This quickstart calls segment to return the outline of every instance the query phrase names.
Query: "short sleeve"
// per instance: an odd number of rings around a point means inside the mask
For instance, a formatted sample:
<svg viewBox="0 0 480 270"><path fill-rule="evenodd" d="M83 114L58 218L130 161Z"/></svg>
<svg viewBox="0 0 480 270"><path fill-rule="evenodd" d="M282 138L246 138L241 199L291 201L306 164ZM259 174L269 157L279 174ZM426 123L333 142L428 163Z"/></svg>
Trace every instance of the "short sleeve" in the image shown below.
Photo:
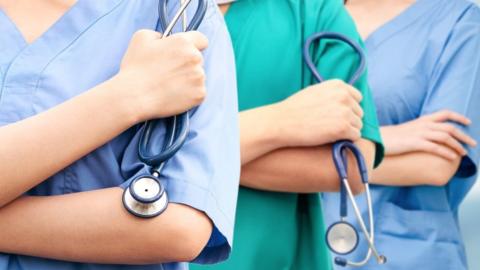
<svg viewBox="0 0 480 270"><path fill-rule="evenodd" d="M463 17L459 20L453 28L445 44L441 44L443 48L431 76L427 94L421 112L422 115L427 115L442 110L449 110L457 112L464 115L472 120L472 124L466 127L455 123L451 123L476 140L480 142L480 111L479 107L480 103L480 12L479 8L472 4L472 7L464 13ZM463 177L467 177L476 174L480 156L480 148L465 145L468 152L467 156L462 159L457 175Z"/></svg>
<svg viewBox="0 0 480 270"><path fill-rule="evenodd" d="M208 12L199 31L203 32L209 39L209 47L204 52L205 69L207 78L207 96L205 101L190 114L191 120L190 131L186 143L167 163L159 178L165 186L170 202L184 204L204 212L212 220L214 227L211 237L207 245L201 253L194 261L198 263L215 263L226 259L231 251L236 202L239 185L240 165L240 153L235 68L232 46L222 17L213 2L209 1ZM148 168L138 160L137 149L139 138L138 131L124 152L121 166L123 174L127 180L121 187L126 188L135 177L148 172ZM164 132L163 126L159 125L152 137L152 149L161 149Z"/></svg>
<svg viewBox="0 0 480 270"><path fill-rule="evenodd" d="M326 0L322 1L309 1L316 3L317 7L306 13L306 39L314 33L323 31L340 33L357 42L363 47L363 43L356 29L354 22L346 11L341 0ZM323 40L317 47L313 48L313 56L318 69L325 79L341 79L347 82L359 66L359 57L351 47L343 42L332 40ZM384 148L381 137L379 127L374 101L367 80L367 73L366 71L354 85L363 94L363 99L360 105L364 111L362 137L375 143L376 147L375 166L378 166L382 160L384 155ZM310 84L316 83L312 77L306 77ZM307 22L314 22L311 26Z"/></svg>

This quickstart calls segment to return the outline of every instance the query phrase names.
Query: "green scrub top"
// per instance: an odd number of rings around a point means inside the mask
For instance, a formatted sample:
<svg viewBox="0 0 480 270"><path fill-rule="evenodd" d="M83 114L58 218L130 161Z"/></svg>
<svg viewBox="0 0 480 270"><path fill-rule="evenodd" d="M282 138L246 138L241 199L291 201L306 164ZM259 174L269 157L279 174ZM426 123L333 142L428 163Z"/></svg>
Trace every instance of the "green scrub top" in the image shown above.
<svg viewBox="0 0 480 270"><path fill-rule="evenodd" d="M281 101L298 91L315 82L302 59L302 48L305 40L313 33L323 31L333 31L342 33L361 42L352 20L344 9L342 0L241 0L232 4L225 17L234 45L237 69L239 106L241 111ZM322 214L320 194L304 194L272 192L241 188L237 208L233 251L229 260L223 263L211 266L191 265L191 269L239 270L260 269L268 270L331 269L331 260L325 242L325 227ZM314 50L313 54L319 69L325 78L337 78L346 80L357 69L358 57L349 46L333 41L323 41ZM377 144L376 165L383 158L383 150L374 105L365 74L355 86L363 93L364 98L361 104L365 112L362 136Z"/></svg>

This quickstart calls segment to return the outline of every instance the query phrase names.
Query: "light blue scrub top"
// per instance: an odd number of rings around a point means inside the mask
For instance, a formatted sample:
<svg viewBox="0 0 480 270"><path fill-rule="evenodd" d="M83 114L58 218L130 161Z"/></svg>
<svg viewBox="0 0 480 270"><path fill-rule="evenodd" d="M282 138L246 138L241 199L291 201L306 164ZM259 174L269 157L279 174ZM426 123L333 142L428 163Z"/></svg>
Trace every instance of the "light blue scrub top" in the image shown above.
<svg viewBox="0 0 480 270"><path fill-rule="evenodd" d="M457 126L480 142L480 10L473 3L461 0L419 0L404 12L374 32L366 41L369 64L369 80L377 108L380 125L394 125L406 122L443 109L449 109L465 115L474 121L468 128ZM479 148L468 147L468 156L463 159L457 173L446 186L440 187L427 186L405 187L372 187L376 230L375 239L378 250L388 257L387 265L380 266L372 259L368 265L359 269L377 269L390 270L413 269L458 270L467 269L464 246L458 224L458 213L459 205L475 182L480 152ZM339 200L336 194L324 194L327 225L339 220ZM362 234L359 249L347 257L358 261L363 258L368 249ZM367 219L366 204L362 196L359 200L365 221Z"/></svg>
<svg viewBox="0 0 480 270"><path fill-rule="evenodd" d="M0 125L6 125L26 118L48 109L91 88L108 79L118 72L120 62L134 32L143 28L154 29L158 18L157 9L158 1L148 0L80 0L49 30L29 46L4 12L0 12ZM221 15L213 1L209 1L208 11L200 29L209 39L210 46L204 53L208 96L203 104L191 114L191 128L188 140L181 150L168 162L161 177L172 202L185 204L205 212L213 222L215 226L209 242L195 263L211 263L223 260L228 256L231 247L239 174L239 157L238 114L233 52L228 34ZM133 127L113 140L55 175L30 191L29 195L55 195L120 186L125 187L137 175L148 172L147 168L137 159L138 127ZM183 263L143 266L123 266L82 264L0 253L0 270L45 270L58 269L62 270L97 269L105 270L122 269L188 269L187 264ZM162 128L155 136L161 139ZM192 1L192 8L196 7L196 1ZM170 14L177 10L171 6Z"/></svg>

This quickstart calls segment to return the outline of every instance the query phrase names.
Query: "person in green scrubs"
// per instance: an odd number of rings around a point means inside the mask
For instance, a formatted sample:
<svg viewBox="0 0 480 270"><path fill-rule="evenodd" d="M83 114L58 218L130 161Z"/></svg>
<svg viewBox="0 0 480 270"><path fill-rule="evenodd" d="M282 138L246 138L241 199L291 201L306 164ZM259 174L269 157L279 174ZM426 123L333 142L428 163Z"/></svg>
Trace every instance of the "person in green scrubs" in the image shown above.
<svg viewBox="0 0 480 270"><path fill-rule="evenodd" d="M191 265L192 270L234 270L263 269L268 270L331 269L331 259L325 243L325 229L319 192L338 191L340 182L331 157L331 143L340 139L352 139L361 149L371 169L381 161L383 153L375 109L365 75L352 87L341 81L348 79L357 68L359 58L350 47L337 41L323 41L313 48L315 60L319 70L326 78L339 79L317 84L303 62L302 49L305 39L315 32L332 31L341 33L361 42L353 22L345 10L341 0L239 0L220 7L224 13L234 47L236 60L240 117L242 165L241 186L237 209L233 251L230 260L214 266ZM362 191L362 186L351 159L352 188L358 193Z"/></svg>

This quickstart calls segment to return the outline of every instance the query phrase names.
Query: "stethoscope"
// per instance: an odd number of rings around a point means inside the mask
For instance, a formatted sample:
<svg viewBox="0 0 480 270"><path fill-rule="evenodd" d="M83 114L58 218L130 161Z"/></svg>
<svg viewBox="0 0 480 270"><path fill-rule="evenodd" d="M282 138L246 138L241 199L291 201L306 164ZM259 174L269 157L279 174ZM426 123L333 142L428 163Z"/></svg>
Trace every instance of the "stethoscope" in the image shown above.
<svg viewBox="0 0 480 270"><path fill-rule="evenodd" d="M347 195L351 202L362 232L366 238L369 248L365 257L362 261L356 262L350 261L343 257L335 257L335 264L342 266L350 266L359 267L364 265L371 259L372 252L380 265L386 263L386 257L378 253L374 243L374 228L372 203L368 180L368 170L363 155L353 142L346 140L342 140L334 143L332 153L336 169L341 180L340 199L340 220L330 225L327 230L326 235L326 242L330 250L335 253L341 255L346 255L351 253L357 248L359 241L358 231L352 224L347 221ZM347 37L338 33L326 32L321 32L313 35L307 39L303 51L304 60L316 80L320 83L324 81L324 79L317 69L312 59L310 52L311 44L322 39L331 39L344 42L350 46L358 55L360 59L360 63L358 68L348 82L351 86L359 79L366 69L365 56L361 47L356 43ZM347 157L347 151L350 151L356 159L360 174L362 183L364 184L367 203L368 207L369 231L368 231L348 182Z"/></svg>
<svg viewBox="0 0 480 270"><path fill-rule="evenodd" d="M150 144L153 131L160 121L156 120L146 121L142 126L138 148L138 155L140 160L148 166L150 170L150 174L140 175L133 180L123 194L123 203L125 208L132 214L138 217L145 218L151 218L159 215L164 212L168 204L168 198L166 190L160 180L160 174L166 163L171 157L175 155L185 142L187 138L189 130L189 112L187 112L165 119L165 135L162 150L158 153L152 153ZM160 0L158 7L159 17L156 28L163 32L162 38L170 35L174 27L181 17L183 17L183 31L197 30L206 14L207 4L205 0L198 0L197 8L189 24L187 24L186 9L193 0L183 0L179 9L170 22L168 23L167 6L168 0Z"/></svg>

